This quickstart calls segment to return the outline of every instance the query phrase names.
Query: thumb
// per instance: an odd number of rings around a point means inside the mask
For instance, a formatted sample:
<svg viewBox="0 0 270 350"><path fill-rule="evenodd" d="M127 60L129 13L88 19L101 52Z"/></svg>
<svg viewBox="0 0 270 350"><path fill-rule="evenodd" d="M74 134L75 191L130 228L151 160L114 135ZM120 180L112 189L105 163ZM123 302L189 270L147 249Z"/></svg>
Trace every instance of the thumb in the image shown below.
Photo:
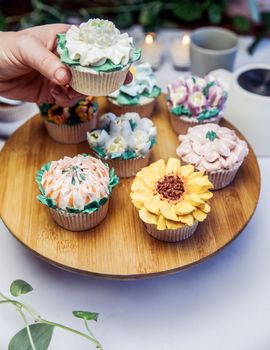
<svg viewBox="0 0 270 350"><path fill-rule="evenodd" d="M46 48L41 40L31 35L24 34L19 37L18 46L20 57L23 64L28 66L38 71L45 77L55 83L59 85L65 85L69 83L71 79L71 74L69 69L60 60L58 56L57 56Z"/></svg>

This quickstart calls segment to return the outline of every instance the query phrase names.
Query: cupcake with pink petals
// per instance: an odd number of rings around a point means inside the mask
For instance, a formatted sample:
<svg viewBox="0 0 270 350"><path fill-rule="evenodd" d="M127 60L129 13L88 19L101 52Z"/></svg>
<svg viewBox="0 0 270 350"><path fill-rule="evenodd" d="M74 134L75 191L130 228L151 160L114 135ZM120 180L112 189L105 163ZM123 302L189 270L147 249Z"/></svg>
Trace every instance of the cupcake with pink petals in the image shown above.
<svg viewBox="0 0 270 350"><path fill-rule="evenodd" d="M226 127L222 127L213 123L207 123L189 128L186 135L179 135L180 144L176 151L177 154L183 162L194 165L197 170L205 172L214 186L214 191L228 186L233 181L239 169L248 153L248 147L247 143L239 138L234 131Z"/></svg>
<svg viewBox="0 0 270 350"><path fill-rule="evenodd" d="M184 134L188 128L199 124L214 123L218 124L223 115L224 108L227 97L227 93L218 82L211 76L209 75L204 78L200 78L196 76L182 77L177 80L168 86L168 92L167 101L170 112L171 124L175 131L179 134Z"/></svg>

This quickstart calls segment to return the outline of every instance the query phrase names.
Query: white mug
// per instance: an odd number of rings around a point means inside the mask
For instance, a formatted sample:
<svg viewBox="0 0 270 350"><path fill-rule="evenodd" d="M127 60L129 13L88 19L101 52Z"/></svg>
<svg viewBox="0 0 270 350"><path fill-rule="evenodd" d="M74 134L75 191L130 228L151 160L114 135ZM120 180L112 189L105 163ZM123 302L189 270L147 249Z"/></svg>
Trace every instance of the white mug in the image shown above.
<svg viewBox="0 0 270 350"><path fill-rule="evenodd" d="M270 156L270 69L270 64L257 64L246 65L233 72L221 69L210 72L223 86L228 92L228 98L224 112L225 118L229 120L247 139L253 148L257 156ZM269 94L267 89L264 88L266 83L263 78L269 76ZM268 95L262 95L264 93Z"/></svg>

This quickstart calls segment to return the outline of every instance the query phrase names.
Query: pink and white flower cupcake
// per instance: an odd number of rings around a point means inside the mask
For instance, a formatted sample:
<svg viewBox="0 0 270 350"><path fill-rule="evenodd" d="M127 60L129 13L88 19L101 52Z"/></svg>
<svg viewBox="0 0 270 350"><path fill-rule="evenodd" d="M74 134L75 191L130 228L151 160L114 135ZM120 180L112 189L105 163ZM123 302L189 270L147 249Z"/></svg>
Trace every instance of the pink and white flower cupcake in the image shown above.
<svg viewBox="0 0 270 350"><path fill-rule="evenodd" d="M193 164L198 171L203 171L207 174L209 179L213 184L215 190L223 188L230 184L234 179L236 174L248 153L248 147L247 143L239 138L234 131L226 127L222 127L216 124L209 123L189 128L187 135L179 135L179 140L182 142L176 150L177 155L186 163Z"/></svg>
<svg viewBox="0 0 270 350"><path fill-rule="evenodd" d="M227 94L216 80L211 76L209 75L204 78L200 78L196 76L182 77L177 80L168 86L168 93L167 100L170 113L171 123L174 129L178 134L185 133L189 127L199 124L212 123L216 123L218 124L223 115L224 106L227 98Z"/></svg>
<svg viewBox="0 0 270 350"><path fill-rule="evenodd" d="M75 231L80 231L87 230L99 224L107 215L109 198L113 188L118 184L118 178L114 173L114 168L109 169L108 165L97 159L88 155L83 154L72 157L65 157L57 161L53 161L46 164L37 172L36 179L39 187L40 193L37 198L40 202L48 207L53 218L59 225L68 230Z"/></svg>

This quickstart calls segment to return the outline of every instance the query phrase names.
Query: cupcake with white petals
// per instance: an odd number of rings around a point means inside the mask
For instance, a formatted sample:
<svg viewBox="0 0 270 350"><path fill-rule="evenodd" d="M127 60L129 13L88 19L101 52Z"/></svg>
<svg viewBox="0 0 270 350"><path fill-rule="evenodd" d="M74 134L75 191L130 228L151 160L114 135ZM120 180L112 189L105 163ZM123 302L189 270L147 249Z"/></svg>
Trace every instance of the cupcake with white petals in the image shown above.
<svg viewBox="0 0 270 350"><path fill-rule="evenodd" d="M140 169L148 164L150 157L152 148L156 141L156 128L151 120L147 118L142 118L136 113L127 113L117 117L112 113L106 113L100 117L99 122L98 129L94 130L91 132L87 133L87 139L94 155L106 162L115 169L116 174L120 177L130 177L135 175Z"/></svg>
<svg viewBox="0 0 270 350"><path fill-rule="evenodd" d="M220 84L211 76L209 75L204 78L200 78L196 76L191 76L180 78L168 86L168 93L167 100L170 113L171 123L175 131L179 134L187 132L188 128L199 124L212 123L218 123L223 116L223 112L227 96L227 92L225 92Z"/></svg>
<svg viewBox="0 0 270 350"><path fill-rule="evenodd" d="M209 180L213 183L215 190L223 188L229 185L234 179L240 167L248 153L248 147L246 142L242 140L236 135L235 131L228 128L220 126L216 124L208 123L209 124L195 126L188 129L188 133L185 135L179 135L180 144L176 151L178 155L185 163L194 165L197 170L205 172L208 176Z"/></svg>
<svg viewBox="0 0 270 350"><path fill-rule="evenodd" d="M100 96L106 96L119 88L124 83L126 75L131 64L140 58L141 50L134 47L133 40L127 33L121 33L110 20L96 19L89 19L87 23L81 23L79 27L72 25L68 31L64 34L58 34L58 45L57 50L61 57L61 61L70 67L72 75L72 79L70 83L73 89L85 95Z"/></svg>
<svg viewBox="0 0 270 350"><path fill-rule="evenodd" d="M53 161L43 165L41 169L37 172L36 179L40 192L39 196L37 197L40 202L48 207L53 218L59 225L68 230L75 231L80 231L87 230L99 224L106 216L108 209L109 198L113 188L118 184L118 178L114 173L114 169L109 169L108 165L97 159L88 155L82 154L72 158L66 157L57 161Z"/></svg>
<svg viewBox="0 0 270 350"><path fill-rule="evenodd" d="M108 96L107 98L109 109L112 112L117 115L120 115L129 112L134 112L138 113L142 117L151 117L156 99L161 93L161 89L157 86L157 82L155 76L149 63L145 63L132 66L130 70L132 72L133 78L132 82L128 84L123 85L117 90Z"/></svg>

